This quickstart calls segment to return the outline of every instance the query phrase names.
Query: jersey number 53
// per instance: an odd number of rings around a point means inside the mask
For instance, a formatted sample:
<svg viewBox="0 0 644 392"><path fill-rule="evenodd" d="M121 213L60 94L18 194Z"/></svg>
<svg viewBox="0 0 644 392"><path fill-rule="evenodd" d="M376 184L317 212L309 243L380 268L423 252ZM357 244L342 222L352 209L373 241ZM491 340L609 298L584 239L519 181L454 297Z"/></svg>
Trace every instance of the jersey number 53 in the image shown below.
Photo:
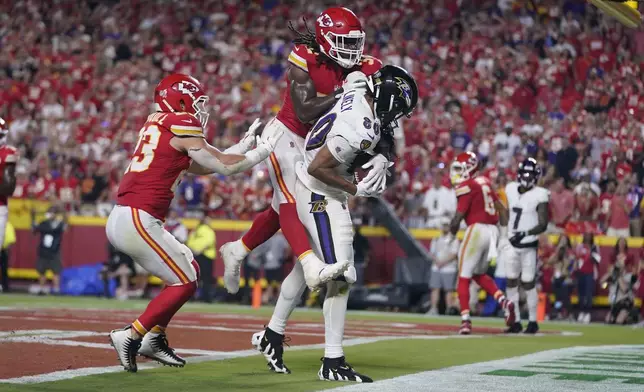
<svg viewBox="0 0 644 392"><path fill-rule="evenodd" d="M155 151L158 146L161 133L156 125L148 125L140 130L139 137L135 150L130 163L126 169L126 173L131 172L142 172L147 170L154 159Z"/></svg>

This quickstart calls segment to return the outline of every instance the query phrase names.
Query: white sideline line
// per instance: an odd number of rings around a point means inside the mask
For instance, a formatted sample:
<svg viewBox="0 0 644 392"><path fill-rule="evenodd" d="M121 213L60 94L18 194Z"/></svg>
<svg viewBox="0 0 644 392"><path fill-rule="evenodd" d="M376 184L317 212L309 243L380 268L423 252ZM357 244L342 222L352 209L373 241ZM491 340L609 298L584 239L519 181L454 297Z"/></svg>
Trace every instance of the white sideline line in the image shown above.
<svg viewBox="0 0 644 392"><path fill-rule="evenodd" d="M120 372L124 371L121 366L110 366L106 367L92 367L59 371L43 374L6 379L0 379L0 383L23 384L50 382L64 380L84 376ZM431 335L427 336L419 336L397 337L399 336L349 339L343 342L344 347L378 342L382 341L406 339L437 340L448 339L462 339L483 338L487 336L483 335L472 335L468 336L450 335L440 335L436 336ZM239 350L241 351L221 352L215 352L216 354L185 358L188 363L197 363L230 359L235 358L249 357L255 355L261 355L255 350ZM315 349L323 349L325 344L315 344L311 345L301 345L288 347L285 351L297 351ZM151 369L163 366L155 363L143 363L138 366L139 370Z"/></svg>

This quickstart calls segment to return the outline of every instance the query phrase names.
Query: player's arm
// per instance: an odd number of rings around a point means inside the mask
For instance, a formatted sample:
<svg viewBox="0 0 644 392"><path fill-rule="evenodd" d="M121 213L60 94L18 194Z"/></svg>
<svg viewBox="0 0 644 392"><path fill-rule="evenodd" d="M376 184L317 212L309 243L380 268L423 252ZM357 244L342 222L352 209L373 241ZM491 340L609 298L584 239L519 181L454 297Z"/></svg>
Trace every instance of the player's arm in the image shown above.
<svg viewBox="0 0 644 392"><path fill-rule="evenodd" d="M310 164L307 170L308 174L329 186L339 189L351 195L356 195L358 186L348 181L338 174L336 168L342 163L330 152L328 145L324 145L320 150Z"/></svg>
<svg viewBox="0 0 644 392"><path fill-rule="evenodd" d="M7 162L4 168L2 180L0 183L0 195L10 197L13 193L15 189L16 185L16 179L15 172L16 166L15 162Z"/></svg>
<svg viewBox="0 0 644 392"><path fill-rule="evenodd" d="M548 223L548 219L549 203L546 202L538 204L537 208L538 220L538 224L530 230L528 231L528 235L539 235L547 230Z"/></svg>
<svg viewBox="0 0 644 392"><path fill-rule="evenodd" d="M288 72L288 76L290 83L290 96L294 107L295 113L300 121L307 123L317 119L334 105L337 99L336 96L339 95L335 92L326 96L318 97L316 89L312 80L307 72L297 67L291 66ZM342 93L342 88L337 91Z"/></svg>
<svg viewBox="0 0 644 392"><path fill-rule="evenodd" d="M256 148L243 154L227 154L219 150L205 141L203 137L176 137L171 140L171 145L178 150L186 152L194 161L189 168L190 173L202 175L217 173L225 175L230 175L246 171L268 157L273 150L276 142L282 134L282 130L276 133L268 136L263 141L259 142Z"/></svg>

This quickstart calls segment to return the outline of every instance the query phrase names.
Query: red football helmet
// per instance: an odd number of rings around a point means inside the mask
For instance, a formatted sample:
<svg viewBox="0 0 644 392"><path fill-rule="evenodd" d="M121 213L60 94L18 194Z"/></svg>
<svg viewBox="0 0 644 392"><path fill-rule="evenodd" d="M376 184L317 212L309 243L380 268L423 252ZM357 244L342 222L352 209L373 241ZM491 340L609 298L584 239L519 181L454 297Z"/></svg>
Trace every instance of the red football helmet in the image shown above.
<svg viewBox="0 0 644 392"><path fill-rule="evenodd" d="M316 21L316 42L319 44L321 52L328 56L344 68L351 68L358 64L361 60L365 39L365 33L362 28L361 22L351 10L341 7L331 7L320 14Z"/></svg>
<svg viewBox="0 0 644 392"><path fill-rule="evenodd" d="M471 178L475 178L479 170L479 162L475 153L469 151L467 152L463 152L456 156L450 167L450 177L451 183L455 186Z"/></svg>
<svg viewBox="0 0 644 392"><path fill-rule="evenodd" d="M193 77L188 75L175 73L165 77L159 83L155 89L154 100L157 111L166 112L186 112L194 115L201 123L204 128L210 115L206 108L209 98L205 93L199 81Z"/></svg>

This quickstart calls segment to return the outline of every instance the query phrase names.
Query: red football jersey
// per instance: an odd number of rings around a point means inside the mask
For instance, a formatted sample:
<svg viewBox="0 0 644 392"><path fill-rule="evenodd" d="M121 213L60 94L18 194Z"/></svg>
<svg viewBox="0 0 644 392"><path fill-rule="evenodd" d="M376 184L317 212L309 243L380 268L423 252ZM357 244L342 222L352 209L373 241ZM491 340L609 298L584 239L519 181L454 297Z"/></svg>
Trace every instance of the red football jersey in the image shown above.
<svg viewBox="0 0 644 392"><path fill-rule="evenodd" d="M329 63L320 59L319 54L313 51L304 45L296 45L291 52L288 59L291 66L295 66L308 73L313 82L318 96L324 96L330 94L334 91L342 86L342 83L348 73L355 71L362 71L367 76L371 75L377 71L382 67L382 62L374 57L364 55L360 64L350 69L346 69L334 63ZM287 77L287 86L284 96L283 104L281 109L277 115L277 119L287 126L294 133L305 138L312 125L303 123L298 119L293 106L290 95L290 83Z"/></svg>
<svg viewBox="0 0 644 392"><path fill-rule="evenodd" d="M203 129L199 121L192 115L188 113L165 113L159 112L150 115L139 133L139 138L130 163L122 179L118 189L117 204L143 210L158 219L164 220L168 212L174 193L183 173L189 168L191 161L187 153L179 151L171 146L170 142L173 137L204 137Z"/></svg>
<svg viewBox="0 0 644 392"><path fill-rule="evenodd" d="M15 164L18 159L18 153L17 149L12 146L6 145L2 145L4 146L0 146L0 179L4 173L5 165L8 164ZM7 196L0 195L0 206L7 205Z"/></svg>
<svg viewBox="0 0 644 392"><path fill-rule="evenodd" d="M494 190L489 179L485 177L479 176L465 181L456 187L455 191L457 196L457 211L463 215L466 223L469 226L476 223L487 224L498 224L498 218L494 202L498 200L498 196Z"/></svg>

